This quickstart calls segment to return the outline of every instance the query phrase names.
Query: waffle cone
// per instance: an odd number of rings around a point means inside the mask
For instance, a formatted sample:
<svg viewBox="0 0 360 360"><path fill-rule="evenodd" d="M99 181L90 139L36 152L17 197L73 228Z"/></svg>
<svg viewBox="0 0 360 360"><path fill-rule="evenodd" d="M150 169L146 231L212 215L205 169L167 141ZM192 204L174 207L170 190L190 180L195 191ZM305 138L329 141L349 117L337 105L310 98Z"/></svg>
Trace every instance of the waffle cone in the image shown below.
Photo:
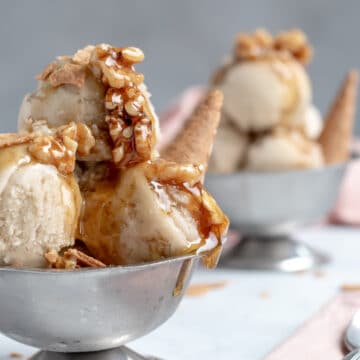
<svg viewBox="0 0 360 360"><path fill-rule="evenodd" d="M8 133L3 133L5 134L0 134L0 149L8 147L27 143L31 141L34 137L33 135L28 134Z"/></svg>
<svg viewBox="0 0 360 360"><path fill-rule="evenodd" d="M221 92L217 90L211 90L206 95L185 124L183 128L176 137L174 141L162 150L161 157L167 160L179 163L188 163L202 165L206 170L220 119L220 112L223 100L223 96Z"/></svg>
<svg viewBox="0 0 360 360"><path fill-rule="evenodd" d="M352 70L347 75L336 97L333 102L325 119L325 123L324 128L320 136L319 141L323 151L325 162L327 164L333 164L343 162L349 159L352 133L353 126L356 107L356 99L358 83L358 71Z"/></svg>

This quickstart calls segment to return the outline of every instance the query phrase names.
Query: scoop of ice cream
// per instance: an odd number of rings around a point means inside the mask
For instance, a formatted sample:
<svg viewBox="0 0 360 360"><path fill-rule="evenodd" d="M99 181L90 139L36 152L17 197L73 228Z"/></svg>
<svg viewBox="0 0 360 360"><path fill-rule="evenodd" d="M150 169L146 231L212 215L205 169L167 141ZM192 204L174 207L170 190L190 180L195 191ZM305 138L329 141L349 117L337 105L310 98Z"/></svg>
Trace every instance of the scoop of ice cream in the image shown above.
<svg viewBox="0 0 360 360"><path fill-rule="evenodd" d="M323 158L320 146L315 142L308 140L299 131L291 131L283 129L276 129L272 133L262 137L249 146L246 164L247 169L258 171L272 171L296 169L319 167L323 164Z"/></svg>
<svg viewBox="0 0 360 360"><path fill-rule="evenodd" d="M235 171L240 168L244 161L248 144L248 136L237 129L231 124L225 121L224 117L220 123L216 136L208 168L209 172L220 173L230 173Z"/></svg>
<svg viewBox="0 0 360 360"><path fill-rule="evenodd" d="M58 62L51 62L38 77L39 82L38 87L34 92L26 96L20 109L18 122L20 131L31 132L55 128L73 122L81 122L89 127L96 139L96 143L89 155L77 157L78 159L88 161L96 161L113 160L123 166L147 160L156 155L155 146L158 124L158 120L149 99L149 95L143 82L143 75L135 71L133 65L142 61L144 56L140 49L130 47L126 48L115 48L105 44L94 46L89 46L79 51L71 57L61 57ZM47 126L38 126L39 121Z"/></svg>
<svg viewBox="0 0 360 360"><path fill-rule="evenodd" d="M317 140L319 137L322 131L323 127L323 122L321 114L319 110L314 106L313 106L308 107L308 108L304 118L303 125L304 130L305 134L309 139L313 140Z"/></svg>
<svg viewBox="0 0 360 360"><path fill-rule="evenodd" d="M224 92L224 101L223 110L226 115L230 117L240 130L245 131L261 131L269 129L278 124L292 124L304 118L308 107L311 101L311 89L309 80L303 66L294 61L281 61L273 58L273 60L253 61L248 61L233 65L226 73L219 87Z"/></svg>
<svg viewBox="0 0 360 360"><path fill-rule="evenodd" d="M210 196L202 188L200 184L194 184L184 181L193 179L192 172L199 177L202 173L190 166L180 170L176 164L160 166L147 163L143 163L109 177L109 179L97 184L95 191L83 191L85 207L81 220L79 237L87 246L92 254L107 264L130 264L148 261L200 251L209 252L221 247L221 238L227 229L227 220ZM174 179L180 180L183 185L176 184Z"/></svg>
<svg viewBox="0 0 360 360"><path fill-rule="evenodd" d="M43 267L45 263L43 255L48 250L58 251L64 247L73 245L78 221L81 200L78 187L73 176L60 174L57 168L52 165L37 163L29 154L26 144L7 147L0 149L0 264L27 267Z"/></svg>
<svg viewBox="0 0 360 360"><path fill-rule="evenodd" d="M81 87L69 84L65 84L56 87L52 86L49 79L39 81L38 87L33 93L26 95L21 106L19 114L18 125L20 131L31 131L31 125L29 118L33 120L46 120L49 127L54 128L67 124L72 121L85 123L87 126L96 125L101 128L105 126L105 109L104 105L105 89L104 85L90 70L85 73L84 83Z"/></svg>

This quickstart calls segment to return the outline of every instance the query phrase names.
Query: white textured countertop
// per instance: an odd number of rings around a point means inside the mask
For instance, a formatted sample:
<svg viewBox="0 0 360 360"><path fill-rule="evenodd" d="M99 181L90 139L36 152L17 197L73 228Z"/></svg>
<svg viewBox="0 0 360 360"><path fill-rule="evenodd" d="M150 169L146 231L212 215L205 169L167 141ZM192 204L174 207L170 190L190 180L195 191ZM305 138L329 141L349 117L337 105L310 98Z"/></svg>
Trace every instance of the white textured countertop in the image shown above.
<svg viewBox="0 0 360 360"><path fill-rule="evenodd" d="M254 360L261 359L275 346L283 341L303 322L314 313L336 293L342 283L356 282L360 284L359 267L360 241L360 229L337 227L321 227L300 232L299 237L313 246L323 250L332 256L332 262L318 271L291 275L287 274L258 272L233 271L220 269L212 271L198 270L193 279L193 283L204 283L218 281L226 281L227 285L223 288L211 291L203 296L193 297L186 297L173 317L155 332L129 345L140 352L156 355L167 360L197 360L202 359L213 360ZM8 359L9 352L19 352L25 355L33 354L34 349L17 343L0 335L0 360Z"/></svg>

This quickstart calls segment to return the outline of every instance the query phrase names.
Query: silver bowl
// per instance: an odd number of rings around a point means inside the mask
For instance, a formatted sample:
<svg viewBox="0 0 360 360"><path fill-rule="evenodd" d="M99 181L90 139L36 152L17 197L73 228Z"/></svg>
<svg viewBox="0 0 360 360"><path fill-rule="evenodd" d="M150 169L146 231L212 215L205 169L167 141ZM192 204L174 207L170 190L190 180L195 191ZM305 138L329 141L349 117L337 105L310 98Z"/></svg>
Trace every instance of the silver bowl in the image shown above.
<svg viewBox="0 0 360 360"><path fill-rule="evenodd" d="M280 172L250 172L244 171L228 175L208 174L205 181L207 189L211 192L230 219L231 225L243 235L243 239L237 246L222 262L226 266L248 269L266 269L288 271L303 271L328 260L327 256L316 251L292 238L292 231L300 225L311 223L322 218L330 212L336 201L347 163L336 165L315 169Z"/></svg>
<svg viewBox="0 0 360 360"><path fill-rule="evenodd" d="M180 302L188 285L194 266L200 257L192 255L164 260L136 266L112 267L101 269L85 269L73 271L43 270L34 270L7 268L0 268L0 331L7 336L20 342L45 350L34 357L34 359L78 359L77 355L54 354L50 352L72 353L83 352L91 352L119 347L152 331L164 322L174 313ZM120 348L106 353L106 359L142 359L140 355L130 357L128 348ZM94 353L91 358L105 359L105 353Z"/></svg>

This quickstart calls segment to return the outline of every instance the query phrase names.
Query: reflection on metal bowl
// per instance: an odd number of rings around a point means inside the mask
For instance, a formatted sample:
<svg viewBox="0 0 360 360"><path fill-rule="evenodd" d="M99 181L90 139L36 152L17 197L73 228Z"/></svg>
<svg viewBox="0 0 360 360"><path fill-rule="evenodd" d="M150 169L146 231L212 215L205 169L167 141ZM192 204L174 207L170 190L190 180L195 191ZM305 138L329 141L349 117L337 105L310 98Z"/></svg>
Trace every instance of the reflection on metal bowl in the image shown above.
<svg viewBox="0 0 360 360"><path fill-rule="evenodd" d="M181 300L188 285L193 269L200 257L192 255L133 266L113 267L98 269L84 269L72 271L15 269L11 268L0 268L0 285L1 289L0 306L0 331L9 337L23 343L45 350L59 352L87 352L115 348L152 331L168 319L175 311Z"/></svg>
<svg viewBox="0 0 360 360"><path fill-rule="evenodd" d="M232 226L242 233L243 239L237 247L227 258L223 259L223 264L236 268L269 269L288 271L302 271L327 260L325 256L290 238L292 231L298 226L319 220L330 212L336 201L341 183L347 164L341 164L321 168L280 172L239 172L227 175L213 174L207 175L205 183L207 188L217 200L219 204L230 219Z"/></svg>

